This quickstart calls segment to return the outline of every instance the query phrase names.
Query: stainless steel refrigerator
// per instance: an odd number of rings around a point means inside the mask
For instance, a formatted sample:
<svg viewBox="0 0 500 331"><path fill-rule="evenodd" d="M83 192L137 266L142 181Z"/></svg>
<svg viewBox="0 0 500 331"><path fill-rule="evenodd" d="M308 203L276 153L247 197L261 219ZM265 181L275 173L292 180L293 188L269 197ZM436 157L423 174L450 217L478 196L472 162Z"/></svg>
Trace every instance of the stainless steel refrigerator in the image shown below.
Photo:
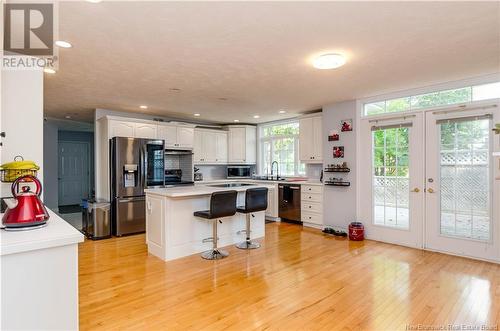
<svg viewBox="0 0 500 331"><path fill-rule="evenodd" d="M110 140L110 181L112 229L113 235L120 236L128 234L145 232L145 188L163 187L165 179L164 170L164 140L154 140L133 138L115 137Z"/></svg>

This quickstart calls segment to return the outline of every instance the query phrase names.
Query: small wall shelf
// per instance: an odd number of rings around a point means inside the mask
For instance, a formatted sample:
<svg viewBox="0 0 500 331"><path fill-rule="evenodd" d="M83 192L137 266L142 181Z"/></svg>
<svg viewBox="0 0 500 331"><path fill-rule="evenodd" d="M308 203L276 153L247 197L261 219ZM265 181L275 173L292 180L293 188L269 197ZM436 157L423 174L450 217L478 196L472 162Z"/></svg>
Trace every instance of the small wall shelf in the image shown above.
<svg viewBox="0 0 500 331"><path fill-rule="evenodd" d="M326 168L325 167L324 172L337 172L346 173L350 172L350 168Z"/></svg>
<svg viewBox="0 0 500 331"><path fill-rule="evenodd" d="M323 185L332 186L337 186L346 187L350 186L350 182L344 181L327 181L323 183L325 184Z"/></svg>

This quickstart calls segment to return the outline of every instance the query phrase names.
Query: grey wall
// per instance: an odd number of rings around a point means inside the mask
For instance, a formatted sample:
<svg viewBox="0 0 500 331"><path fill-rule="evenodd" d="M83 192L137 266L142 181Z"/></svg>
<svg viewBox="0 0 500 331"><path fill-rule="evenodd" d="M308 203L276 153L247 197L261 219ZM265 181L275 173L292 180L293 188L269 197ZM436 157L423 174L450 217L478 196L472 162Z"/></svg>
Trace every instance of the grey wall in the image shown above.
<svg viewBox="0 0 500 331"><path fill-rule="evenodd" d="M55 123L48 121L44 121L43 134L43 153L44 167L43 171L44 183L44 193L43 198L44 202L49 208L57 210L58 206L58 151L57 147L58 143L58 127Z"/></svg>
<svg viewBox="0 0 500 331"><path fill-rule="evenodd" d="M330 177L341 177L351 182L351 186L347 187L324 186L324 224L339 228L346 229L349 223L356 220L356 135L356 116L357 112L356 105L356 101L348 101L330 105L323 107L323 131L325 135L324 151L324 165L333 164L346 161L352 172L346 174L338 173L325 173L325 181ZM341 126L341 121L347 119L353 119L353 131L347 132L340 132ZM344 146L344 158L333 159L333 146ZM339 131L340 136L340 140L332 142L327 141L327 137L333 129Z"/></svg>

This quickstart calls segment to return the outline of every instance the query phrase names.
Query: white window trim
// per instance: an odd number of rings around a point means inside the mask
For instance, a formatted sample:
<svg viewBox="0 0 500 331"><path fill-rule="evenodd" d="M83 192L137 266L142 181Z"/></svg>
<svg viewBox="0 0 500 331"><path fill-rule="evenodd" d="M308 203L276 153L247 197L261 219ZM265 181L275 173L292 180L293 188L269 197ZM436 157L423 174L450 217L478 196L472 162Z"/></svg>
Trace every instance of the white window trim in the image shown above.
<svg viewBox="0 0 500 331"><path fill-rule="evenodd" d="M392 114L393 116L399 114L405 114L413 112L420 112L429 110L429 108L414 109L405 111L390 113L385 113L373 115L364 115L364 105L370 103L380 102L388 100L413 96L449 90L469 87L486 84L494 83L500 81L500 73L490 75L448 82L427 86L412 89L404 90L358 99L358 110L361 118L373 118L382 115ZM460 103L448 105L437 106L431 108L447 108L477 102L486 101L488 100L481 100L479 101L469 101L465 103ZM490 102L496 99L489 99Z"/></svg>
<svg viewBox="0 0 500 331"><path fill-rule="evenodd" d="M299 135L283 135L268 137L263 137L263 131L265 127L276 125L284 125L292 123L299 123L299 118L292 118L290 119L282 120L263 123L258 125L257 130L257 171L259 175L264 175L264 167L263 149L262 147L264 142L275 140L273 139L292 138L292 136L295 140L294 147L295 160L294 165L294 175L287 175L281 177L288 177L303 176L304 174L299 173L299 167L301 163L299 155ZM272 143L271 146L272 149Z"/></svg>

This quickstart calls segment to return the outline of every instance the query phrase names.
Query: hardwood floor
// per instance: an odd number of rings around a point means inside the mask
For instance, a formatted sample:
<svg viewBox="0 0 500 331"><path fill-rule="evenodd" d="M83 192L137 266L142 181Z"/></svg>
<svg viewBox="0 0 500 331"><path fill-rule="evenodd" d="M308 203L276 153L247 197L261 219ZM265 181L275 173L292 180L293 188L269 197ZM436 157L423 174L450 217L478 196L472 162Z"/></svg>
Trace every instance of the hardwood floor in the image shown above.
<svg viewBox="0 0 500 331"><path fill-rule="evenodd" d="M294 224L266 224L266 238L261 249L245 251L229 246L230 257L219 261L206 261L195 255L166 263L148 254L143 235L132 236L94 242L87 241L79 246L80 326L82 330L298 330L406 330L406 325L445 325L449 324L500 327L500 265L369 241L356 242L324 236L319 230L303 228Z"/></svg>

